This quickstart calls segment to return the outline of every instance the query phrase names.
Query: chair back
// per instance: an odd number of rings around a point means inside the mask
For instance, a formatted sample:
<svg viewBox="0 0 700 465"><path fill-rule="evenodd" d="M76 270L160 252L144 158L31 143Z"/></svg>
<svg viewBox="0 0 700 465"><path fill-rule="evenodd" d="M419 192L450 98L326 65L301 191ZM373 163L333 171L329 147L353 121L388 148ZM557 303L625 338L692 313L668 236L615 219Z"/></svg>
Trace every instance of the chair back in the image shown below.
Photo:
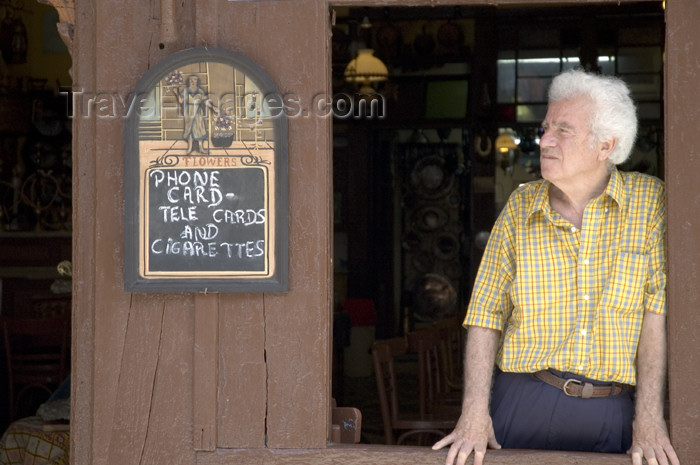
<svg viewBox="0 0 700 465"><path fill-rule="evenodd" d="M466 330L462 325L463 317L459 316L453 316L439 320L434 324L434 328L438 329L441 333L440 340L441 362L441 367L443 382L443 387L450 390L463 390L464 356L466 341Z"/></svg>
<svg viewBox="0 0 700 465"><path fill-rule="evenodd" d="M402 338L393 338L389 339L377 341L372 345L371 349L379 398L385 436L387 444L394 444L393 424L397 421L398 416L399 403L398 400L398 388L394 361L395 357L405 354L407 350L406 340Z"/></svg>
<svg viewBox="0 0 700 465"><path fill-rule="evenodd" d="M360 409L353 407L332 407L332 442L339 443L343 443L356 444L360 442L361 436L362 415Z"/></svg>
<svg viewBox="0 0 700 465"><path fill-rule="evenodd" d="M23 395L34 389L45 391L49 397L56 388L68 375L68 358L70 339L70 326L68 317L32 318L12 318L2 317L0 320L5 349L8 376L10 411L11 420L16 418Z"/></svg>
<svg viewBox="0 0 700 465"><path fill-rule="evenodd" d="M443 368L443 360L441 356L441 331L433 327L415 330L407 335L408 347L408 351L417 353L418 359L418 380L419 402L419 410L421 417L425 417L427 413L432 413L431 407L439 393L444 391L442 372Z"/></svg>

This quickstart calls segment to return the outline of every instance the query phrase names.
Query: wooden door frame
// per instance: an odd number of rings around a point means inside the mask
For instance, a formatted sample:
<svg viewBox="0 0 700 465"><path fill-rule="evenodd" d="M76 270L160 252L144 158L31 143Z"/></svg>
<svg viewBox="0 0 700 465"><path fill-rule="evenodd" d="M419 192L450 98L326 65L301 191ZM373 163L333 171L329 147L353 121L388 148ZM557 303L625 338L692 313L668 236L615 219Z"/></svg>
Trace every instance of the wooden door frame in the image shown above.
<svg viewBox="0 0 700 465"><path fill-rule="evenodd" d="M700 233L700 219L694 214L700 207L700 183L695 173L700 172L700 136L695 132L700 123L700 96L695 89L699 70L695 60L700 54L700 43L696 26L700 21L700 12L693 3L669 2L666 7L665 118L665 167L668 200L669 284L669 380L671 435L683 463L698 463L700 447L696 440L700 415L700 399L695 392L696 380L700 378L700 341L696 329L700 324L700 314L697 310L700 300L697 269L700 264L700 249L696 243ZM103 457L101 449L112 438L94 437L94 426L103 420L94 416L115 407L96 392L96 379L99 367L96 355L96 307L106 295L97 284L94 252L98 249L97 225L95 218L78 212L95 212L98 195L105 195L90 174L96 171L99 145L95 137L98 124L95 119L74 120L74 225L73 242L74 258L73 359L71 457L73 463L88 465ZM346 463L437 463L444 462L444 453L424 449L359 446L347 448L309 449L301 444L297 449L291 443L289 451L260 448L196 453L197 461L204 464L245 463L327 463L331 460ZM74 75L81 79L80 85L95 87L100 75L96 68L98 51L93 38L99 36L89 2L80 3L76 15L70 0L49 0L59 10L64 38L74 52ZM494 451L489 455L489 463L580 463L584 457L587 463L629 463L629 457L544 452ZM329 5L348 6L469 5L522 4L519 0L424 1L412 0L338 1L318 3L318 21L326 20ZM216 13L216 7L204 6L197 20L198 40L216 42L216 35L207 26L206 10ZM327 430L327 417L319 416L312 428L312 444L319 444L318 431ZM161 37L172 37L173 31L167 29L169 16L166 8L160 18ZM573 1L539 0L538 4L594 4L602 1ZM209 404L204 420L210 423L217 410ZM317 290L330 296L330 279ZM330 70L329 40L326 46L325 67ZM325 136L326 153L330 154L330 133ZM216 367L205 368L208 383ZM318 397L328 402L330 388ZM330 330L330 318L325 328L327 341ZM73 41L73 23L79 32ZM608 0L604 3L616 4L623 0ZM330 376L331 369L327 367L320 368ZM160 5L171 5L175 3L162 0ZM291 130L290 138L300 137ZM199 387L211 391L209 384ZM327 197L326 206L330 212L330 201ZM325 194L332 197L332 187Z"/></svg>

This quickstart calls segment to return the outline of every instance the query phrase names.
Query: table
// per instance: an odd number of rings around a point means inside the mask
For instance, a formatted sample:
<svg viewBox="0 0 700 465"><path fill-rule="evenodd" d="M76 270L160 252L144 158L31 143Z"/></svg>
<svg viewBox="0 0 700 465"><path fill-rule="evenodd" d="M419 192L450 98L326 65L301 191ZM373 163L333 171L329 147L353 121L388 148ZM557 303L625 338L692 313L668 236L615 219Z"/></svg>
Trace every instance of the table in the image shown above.
<svg viewBox="0 0 700 465"><path fill-rule="evenodd" d="M69 451L70 443L68 430L52 431L46 431L45 424L39 417L28 417L12 422L0 440L0 465L69 465Z"/></svg>

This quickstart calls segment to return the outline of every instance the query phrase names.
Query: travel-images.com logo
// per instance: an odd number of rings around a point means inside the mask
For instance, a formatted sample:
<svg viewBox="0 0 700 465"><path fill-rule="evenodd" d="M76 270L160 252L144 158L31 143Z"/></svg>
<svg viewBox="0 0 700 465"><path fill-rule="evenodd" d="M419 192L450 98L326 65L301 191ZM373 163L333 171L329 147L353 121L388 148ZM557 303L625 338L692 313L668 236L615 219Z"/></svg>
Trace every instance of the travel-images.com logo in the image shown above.
<svg viewBox="0 0 700 465"><path fill-rule="evenodd" d="M288 118L309 118L313 117L324 118L332 117L338 119L384 119L386 115L386 98L380 93L340 93L332 95L325 93L319 93L306 100L294 93L279 94L271 93L263 96L261 117L274 118L284 115ZM154 92L137 94L133 93L124 95L118 92L93 92L75 88L68 91L60 91L59 95L66 96L68 118L93 118L108 119L127 118L136 112L141 119L156 120L167 110L178 111L179 105L157 98ZM236 102L241 97L231 92L219 96L208 94L208 98L211 99L221 114L229 115L233 117L236 113ZM243 119L247 115L238 115ZM310 105L305 105L305 100Z"/></svg>

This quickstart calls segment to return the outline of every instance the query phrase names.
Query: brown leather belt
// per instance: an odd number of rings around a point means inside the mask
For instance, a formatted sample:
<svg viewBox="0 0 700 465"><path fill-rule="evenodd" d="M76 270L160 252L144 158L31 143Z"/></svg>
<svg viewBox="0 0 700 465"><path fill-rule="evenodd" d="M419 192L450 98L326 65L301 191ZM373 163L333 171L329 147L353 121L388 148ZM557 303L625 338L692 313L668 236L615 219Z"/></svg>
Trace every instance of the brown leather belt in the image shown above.
<svg viewBox="0 0 700 465"><path fill-rule="evenodd" d="M591 383L571 378L562 378L549 371L541 371L533 373L535 377L542 381L563 391L568 396L583 398L584 399L605 397L619 394L624 390L631 390L632 386L624 384L613 383L602 385L595 385Z"/></svg>

